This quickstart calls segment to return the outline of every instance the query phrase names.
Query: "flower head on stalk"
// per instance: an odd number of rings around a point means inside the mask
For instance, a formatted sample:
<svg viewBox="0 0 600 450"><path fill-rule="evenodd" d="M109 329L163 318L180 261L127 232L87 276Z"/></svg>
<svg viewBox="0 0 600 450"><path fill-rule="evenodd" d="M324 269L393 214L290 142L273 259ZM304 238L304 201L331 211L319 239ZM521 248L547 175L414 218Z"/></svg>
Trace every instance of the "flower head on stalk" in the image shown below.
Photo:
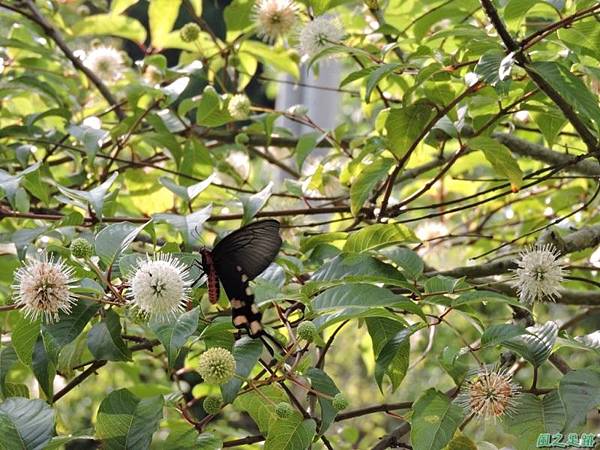
<svg viewBox="0 0 600 450"><path fill-rule="evenodd" d="M517 290L521 302L528 305L545 300L553 301L561 295L559 291L564 277L564 271L565 263L560 259L561 255L557 248L551 244L536 245L520 253L520 257L517 262L518 268L514 270L515 275L511 283Z"/></svg>
<svg viewBox="0 0 600 450"><path fill-rule="evenodd" d="M513 412L521 391L520 387L516 384L512 382L512 376L506 369L489 368L484 366L466 380L460 393L457 397L457 403L463 407L468 414L472 414L476 417L484 420L489 419L497 420L505 417Z"/></svg>
<svg viewBox="0 0 600 450"><path fill-rule="evenodd" d="M184 264L168 254L158 254L151 257L147 256L145 260L141 261L129 281L129 287L128 299L131 305L143 315L155 320L167 320L180 314L184 309L184 305L189 299L191 280L188 273L188 269Z"/></svg>
<svg viewBox="0 0 600 450"><path fill-rule="evenodd" d="M50 257L45 252L37 259L31 259L27 263L17 270L13 287L15 302L18 306L22 307L26 317L36 320L40 317L47 323L56 322L61 311L69 315L75 299L71 292L71 285L74 281L72 268L68 267L62 259Z"/></svg>

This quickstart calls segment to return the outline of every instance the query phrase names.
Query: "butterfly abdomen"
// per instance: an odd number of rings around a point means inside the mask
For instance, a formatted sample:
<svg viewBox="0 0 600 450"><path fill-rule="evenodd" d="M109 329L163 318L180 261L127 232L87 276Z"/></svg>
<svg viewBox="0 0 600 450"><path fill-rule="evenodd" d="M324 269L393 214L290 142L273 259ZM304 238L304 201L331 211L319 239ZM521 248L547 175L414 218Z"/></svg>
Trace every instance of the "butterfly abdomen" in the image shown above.
<svg viewBox="0 0 600 450"><path fill-rule="evenodd" d="M208 250L205 249L201 250L202 260L202 264L206 274L207 278L207 287L209 300L212 304L216 304L218 302L220 290L220 286L217 272L215 268L211 252Z"/></svg>

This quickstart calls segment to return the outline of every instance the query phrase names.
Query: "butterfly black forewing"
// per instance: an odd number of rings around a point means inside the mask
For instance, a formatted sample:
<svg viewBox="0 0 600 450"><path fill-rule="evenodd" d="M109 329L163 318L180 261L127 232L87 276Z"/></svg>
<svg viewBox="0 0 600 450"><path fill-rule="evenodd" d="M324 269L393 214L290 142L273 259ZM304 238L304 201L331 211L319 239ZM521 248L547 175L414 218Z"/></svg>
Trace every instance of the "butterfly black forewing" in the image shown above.
<svg viewBox="0 0 600 450"><path fill-rule="evenodd" d="M261 274L271 263L279 252L282 242L279 232L280 228L279 222L275 220L264 220L252 223L237 230L223 238L212 250L213 260L218 273L231 266L238 266L242 268L242 272L251 280ZM222 282L226 281L220 277Z"/></svg>
<svg viewBox="0 0 600 450"><path fill-rule="evenodd" d="M262 328L260 322L261 314L254 304L254 297L249 288L249 281L257 277L270 265L277 255L283 242L279 234L280 224L275 220L264 220L255 222L245 226L223 238L214 248L211 253L213 266L232 305L232 319L235 326L239 328L248 328L250 335L255 337L261 334Z"/></svg>

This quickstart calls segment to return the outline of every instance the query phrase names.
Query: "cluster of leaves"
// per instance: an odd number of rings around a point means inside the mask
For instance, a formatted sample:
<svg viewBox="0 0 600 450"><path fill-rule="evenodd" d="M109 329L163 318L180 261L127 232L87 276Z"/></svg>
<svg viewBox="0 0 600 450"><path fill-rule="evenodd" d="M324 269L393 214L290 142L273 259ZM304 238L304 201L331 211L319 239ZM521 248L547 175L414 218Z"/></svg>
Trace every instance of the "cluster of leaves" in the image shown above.
<svg viewBox="0 0 600 450"><path fill-rule="evenodd" d="M595 201L600 113L597 96L600 29L595 16L600 6L589 0L430 1L400 0L355 2L332 0L298 2L300 21L335 13L348 35L305 62L294 48L294 37L269 44L257 40L252 0L237 0L218 8L197 0L134 0L50 2L0 0L0 59L2 102L0 113L0 327L0 448L50 449L96 441L107 448L213 449L256 444L266 449L365 448L411 445L415 450L493 448L509 445L530 450L540 433L578 432L598 421L588 417L600 403L598 297L590 257L598 237ZM275 262L251 284L271 341L249 339L233 327L225 294L217 306L209 305L205 287L194 287L190 310L167 322L147 321L125 307L126 279L145 253L171 253L190 267L191 278L197 278L198 247L258 217L280 217L285 245ZM570 256L572 278L558 305L522 306L505 280L514 252L496 264L464 267L467 258L498 251L498 245L521 244L553 223L589 229L593 237L582 244L565 231L553 232L559 249ZM64 259L75 271L77 304L54 324L30 321L13 305L13 271L41 248ZM472 368L498 362L511 367L524 392L501 429L485 428L453 400ZM329 131L312 121L310 107L280 111L269 106L283 74L299 81L303 69L327 71L326 58L338 58L343 74L337 90L347 114ZM199 354L213 346L230 350L236 361L236 378L219 387L206 384L197 371ZM128 50L119 79L107 80L86 69L81 58L99 42ZM235 120L228 107L234 93L248 92L254 108L247 120ZM81 236L93 245L93 256L84 260L70 255L70 243ZM198 38L184 43L179 30L191 22L199 24ZM279 121L284 117L311 129L298 138Z"/></svg>

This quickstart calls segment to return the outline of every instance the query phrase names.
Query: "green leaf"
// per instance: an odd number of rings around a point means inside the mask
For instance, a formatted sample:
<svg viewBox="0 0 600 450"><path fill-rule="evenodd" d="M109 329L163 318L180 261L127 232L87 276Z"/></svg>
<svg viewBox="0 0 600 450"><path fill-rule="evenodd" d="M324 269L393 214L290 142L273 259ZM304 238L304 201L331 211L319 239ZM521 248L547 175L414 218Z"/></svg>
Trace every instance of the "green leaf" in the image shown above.
<svg viewBox="0 0 600 450"><path fill-rule="evenodd" d="M298 65L292 57L293 52L287 51L284 47L276 48L269 46L257 41L249 40L244 40L240 47L239 53L248 53L265 65L277 70L290 74L294 79L298 80L300 76ZM252 2L248 1L251 9L252 6Z"/></svg>
<svg viewBox="0 0 600 450"><path fill-rule="evenodd" d="M74 35L79 36L102 35L109 35L129 39L141 45L146 39L146 31L143 25L137 20L126 16L114 14L99 14L80 18L74 25L72 29Z"/></svg>
<svg viewBox="0 0 600 450"><path fill-rule="evenodd" d="M344 247L344 251L351 253L358 253L372 250L376 250L395 245L402 244L419 242L415 235L409 228L402 224L387 223L389 224L376 224L367 226L357 231L351 233L348 238Z"/></svg>
<svg viewBox="0 0 600 450"><path fill-rule="evenodd" d="M573 337L566 335L562 337L557 338L557 348L563 347L567 347L594 351L600 355L600 329L589 334L581 336L577 336Z"/></svg>
<svg viewBox="0 0 600 450"><path fill-rule="evenodd" d="M570 46L574 50L578 50L580 46L588 49L596 55L596 59L598 59L598 54L600 51L600 32L598 28L595 19L588 19L586 20L577 21L567 28L560 28L557 33L560 40Z"/></svg>
<svg viewBox="0 0 600 450"><path fill-rule="evenodd" d="M111 2L111 13L116 14L120 14L122 13L131 6L137 3L140 0L115 0Z"/></svg>
<svg viewBox="0 0 600 450"><path fill-rule="evenodd" d="M141 449L150 448L153 433L158 429L159 423L163 416L163 396L139 399L126 389L121 389L112 392L101 403L98 412L96 422L96 436L103 441L103 447L110 450L114 449L137 448Z"/></svg>
<svg viewBox="0 0 600 450"><path fill-rule="evenodd" d="M400 322L384 318L367 318L366 321L369 334L371 337L375 359L375 379L381 391L383 392L383 381L384 375L388 376L392 384L392 392L395 392L404 378L408 369L410 353L410 345L409 338L416 331L421 328L421 324L416 327L407 327Z"/></svg>
<svg viewBox="0 0 600 450"><path fill-rule="evenodd" d="M6 397L20 397L29 398L30 396L29 389L27 385L19 383L5 383L5 387Z"/></svg>
<svg viewBox="0 0 600 450"><path fill-rule="evenodd" d="M151 36L151 42L153 47L160 49L164 46L166 39L173 27L177 18L181 4L181 0L150 0L148 9L148 13Z"/></svg>
<svg viewBox="0 0 600 450"><path fill-rule="evenodd" d="M456 435L450 442L448 445L447 450L483 450L476 445L471 439L466 436L462 435Z"/></svg>
<svg viewBox="0 0 600 450"><path fill-rule="evenodd" d="M543 112L532 112L532 117L534 121L539 128L547 143L550 148L553 146L560 132L567 122L566 118L562 114L557 108L552 108L545 106Z"/></svg>
<svg viewBox="0 0 600 450"><path fill-rule="evenodd" d="M491 86L495 86L501 82L500 75L500 68L505 55L503 52L493 50L485 53L479 60L474 70L474 72L480 75L483 81Z"/></svg>
<svg viewBox="0 0 600 450"><path fill-rule="evenodd" d="M403 65L402 63L389 63L380 65L377 69L370 73L367 79L365 97L365 101L369 103L373 91L377 86L380 81L394 71Z"/></svg>
<svg viewBox="0 0 600 450"><path fill-rule="evenodd" d="M469 146L475 150L481 150L496 172L501 176L505 176L510 182L513 190L518 190L522 186L523 178L523 174L516 159L514 159L509 149L499 142L491 138L481 136L473 139L469 140Z"/></svg>
<svg viewBox="0 0 600 450"><path fill-rule="evenodd" d="M263 346L261 341L247 337L245 337L236 341L233 350L233 355L236 362L236 374L237 376L221 387L222 396L224 403L231 403L235 398L242 384L242 380L248 377L256 364L263 350Z"/></svg>
<svg viewBox="0 0 600 450"><path fill-rule="evenodd" d="M107 196L108 191L117 177L119 172L116 172L99 186L89 191L87 191L72 189L59 185L56 186L64 195L77 202L81 202L89 204L100 220L102 219L102 212L105 199Z"/></svg>
<svg viewBox="0 0 600 450"><path fill-rule="evenodd" d="M41 321L39 320L32 321L21 314L13 330L11 340L17 355L20 361L27 366L31 365L33 349L41 328Z"/></svg>
<svg viewBox="0 0 600 450"><path fill-rule="evenodd" d="M0 448L8 450L42 450L51 439L54 432L54 412L43 400L30 400L19 397L10 397L0 404Z"/></svg>
<svg viewBox="0 0 600 450"><path fill-rule="evenodd" d="M416 279L423 273L424 267L424 262L416 252L404 247L393 247L384 249L381 253L400 267L409 278Z"/></svg>
<svg viewBox="0 0 600 450"><path fill-rule="evenodd" d="M497 345L515 337L528 333L524 327L513 324L497 324L487 327L481 337L481 345L486 346Z"/></svg>
<svg viewBox="0 0 600 450"><path fill-rule="evenodd" d="M218 437L211 433L203 433L199 435L197 430L191 427L181 430L176 429L172 431L162 445L162 448L170 450L221 450L223 447L223 443Z"/></svg>
<svg viewBox="0 0 600 450"><path fill-rule="evenodd" d="M294 416L286 419L280 419L273 424L264 444L264 450L305 450L309 448L316 431L316 422L311 419L301 420Z"/></svg>
<svg viewBox="0 0 600 450"><path fill-rule="evenodd" d="M552 352L553 347L557 337L558 331L558 325L554 322L550 321L542 325L527 328L528 334L525 334L511 338L502 342L503 346L512 350L520 355L535 366L538 367L546 361Z"/></svg>
<svg viewBox="0 0 600 450"><path fill-rule="evenodd" d="M394 306L405 309L416 314L421 312L420 308L413 302L401 295L394 294L390 290L369 284L362 284L347 284L334 287L325 291L313 299L312 304L313 309L317 311L327 310L341 308L353 308L366 309L381 306Z"/></svg>
<svg viewBox="0 0 600 450"><path fill-rule="evenodd" d="M455 307L466 305L470 305L476 303L498 302L521 308L526 309L524 305L514 298L506 296L496 292L481 290L473 290L461 294L451 303Z"/></svg>
<svg viewBox="0 0 600 450"><path fill-rule="evenodd" d="M320 331L328 327L345 320L349 320L358 318L375 317L385 317L400 322L405 323L405 320L394 313L382 307L370 308L366 309L349 307L329 313L321 314L312 321Z"/></svg>
<svg viewBox="0 0 600 450"><path fill-rule="evenodd" d="M559 433L563 428L565 417L565 412L559 396L558 392L554 391L541 398L529 393L521 394L518 398L516 409L512 414L506 416L505 423L505 428L512 434L518 437L516 444L517 450L529 450L536 447L537 438L540 433Z"/></svg>
<svg viewBox="0 0 600 450"><path fill-rule="evenodd" d="M64 377L69 378L73 377L75 374L74 368L78 366L83 362L82 358L87 349L87 336L84 334L80 334L73 342L61 347L57 363L57 371L61 373Z"/></svg>
<svg viewBox="0 0 600 450"><path fill-rule="evenodd" d="M110 133L105 130L94 128L89 126L72 124L66 129L69 133L83 144L87 154L92 161L94 157L105 139L110 136Z"/></svg>
<svg viewBox="0 0 600 450"><path fill-rule="evenodd" d="M316 132L311 133L306 133L299 137L295 150L295 157L297 166L300 171L307 156L313 151L317 144L319 142L323 139L324 135Z"/></svg>
<svg viewBox="0 0 600 450"><path fill-rule="evenodd" d="M55 323L42 326L43 331L49 335L59 348L73 341L83 330L89 321L96 313L100 306L98 303L87 300L79 300L72 308L70 314L59 313L59 321Z"/></svg>
<svg viewBox="0 0 600 450"><path fill-rule="evenodd" d="M198 104L196 112L196 122L200 125L211 127L217 127L225 124L231 121L232 119L222 99L212 86L207 86L204 90Z"/></svg>
<svg viewBox="0 0 600 450"><path fill-rule="evenodd" d="M5 385L6 378L9 372L13 366L17 361L17 355L13 347L8 346L1 349L0 352L0 397L4 398L8 397L7 392Z"/></svg>
<svg viewBox="0 0 600 450"><path fill-rule="evenodd" d="M234 37L251 26L252 25L251 14L254 2L250 0L233 0L224 10L224 19L228 33L235 32L232 37Z"/></svg>
<svg viewBox="0 0 600 450"><path fill-rule="evenodd" d="M53 395L53 384L56 373L56 367L47 349L46 344L41 336L39 336L33 350L32 359L32 370L41 388L48 399L51 399Z"/></svg>
<svg viewBox="0 0 600 450"><path fill-rule="evenodd" d="M379 158L372 163L364 167L353 182L350 189L351 207L351 211L354 216L357 216L365 202L373 192L373 190L386 176L395 161L389 158Z"/></svg>
<svg viewBox="0 0 600 450"><path fill-rule="evenodd" d="M311 383L311 387L315 390L326 394L333 397L340 392L332 379L323 371L317 368L310 368L306 373ZM332 400L322 396L318 396L318 400L321 410L321 424L319 430L319 435L324 434L333 422L338 412L333 406Z"/></svg>
<svg viewBox="0 0 600 450"><path fill-rule="evenodd" d="M153 219L157 222L165 222L173 226L183 237L185 243L189 245L192 244L198 240L202 226L210 216L212 209L212 204L211 204L193 213L186 215L170 214L164 213L154 214Z"/></svg>
<svg viewBox="0 0 600 450"><path fill-rule="evenodd" d="M596 125L596 128L600 127L600 107L598 104L597 97L593 95L581 79L573 74L564 66L555 62L545 62L542 61L529 64L528 67L533 70L545 79L548 83L574 106L576 111L586 117L589 121L593 121Z"/></svg>
<svg viewBox="0 0 600 450"><path fill-rule="evenodd" d="M566 412L566 417L565 430L572 430L584 424L589 410L600 405L600 371L595 368L588 368L570 371L561 379L558 391Z"/></svg>
<svg viewBox="0 0 600 450"><path fill-rule="evenodd" d="M102 321L94 325L88 334L87 345L95 359L99 360L118 361L127 361L131 360L131 353L121 337L121 325L119 315L111 310L107 310Z"/></svg>
<svg viewBox="0 0 600 450"><path fill-rule="evenodd" d="M137 236L150 222L148 222L140 226L127 222L110 224L98 233L95 240L95 247L96 253L100 258L107 268L111 267L120 254L130 245Z"/></svg>
<svg viewBox="0 0 600 450"><path fill-rule="evenodd" d="M451 402L449 398L444 394L434 389L428 389L415 403L413 407L413 413L411 421L411 441L415 449L422 450L438 450L442 449L449 443L458 427L464 418L464 412L461 407Z"/></svg>
<svg viewBox="0 0 600 450"><path fill-rule="evenodd" d="M257 425L261 433L266 434L270 434L273 426L279 419L275 412L274 405L280 402L288 401L288 398L283 390L275 385L266 385L258 388L261 394L257 394L254 390L240 396L234 401L234 406L239 409L247 412Z"/></svg>
<svg viewBox="0 0 600 450"><path fill-rule="evenodd" d="M259 210L263 208L269 199L272 192L273 182L269 182L267 186L262 190L253 195L245 196L241 196L240 199L242 203L244 212L243 215L242 223L245 224L249 223Z"/></svg>
<svg viewBox="0 0 600 450"><path fill-rule="evenodd" d="M403 284L407 281L398 270L392 266L381 261L376 258L366 254L346 254L342 253L328 261L317 270L303 289L307 287L318 289L321 284L327 282L340 282L344 280L352 282L361 281L384 282L391 284Z"/></svg>
<svg viewBox="0 0 600 450"><path fill-rule="evenodd" d="M404 108L394 108L390 110L385 125L389 146L389 148L397 158L402 158L411 147L415 145L417 140L423 133L428 123L432 120L434 113L431 104L418 103Z"/></svg>
<svg viewBox="0 0 600 450"><path fill-rule="evenodd" d="M187 312L169 321L153 321L148 324L166 350L167 354L169 368L173 368L181 349L185 344L188 338L197 330L200 313L199 306Z"/></svg>
<svg viewBox="0 0 600 450"><path fill-rule="evenodd" d="M441 294L448 293L453 293L455 289L457 289L461 282L462 281L454 278L439 275L433 277L426 280L424 287L427 294L437 293Z"/></svg>
<svg viewBox="0 0 600 450"><path fill-rule="evenodd" d="M187 202L191 202L212 183L214 179L213 174L203 181L198 183L186 186L181 186L177 184L169 178L165 177L160 177L159 182L172 192Z"/></svg>

